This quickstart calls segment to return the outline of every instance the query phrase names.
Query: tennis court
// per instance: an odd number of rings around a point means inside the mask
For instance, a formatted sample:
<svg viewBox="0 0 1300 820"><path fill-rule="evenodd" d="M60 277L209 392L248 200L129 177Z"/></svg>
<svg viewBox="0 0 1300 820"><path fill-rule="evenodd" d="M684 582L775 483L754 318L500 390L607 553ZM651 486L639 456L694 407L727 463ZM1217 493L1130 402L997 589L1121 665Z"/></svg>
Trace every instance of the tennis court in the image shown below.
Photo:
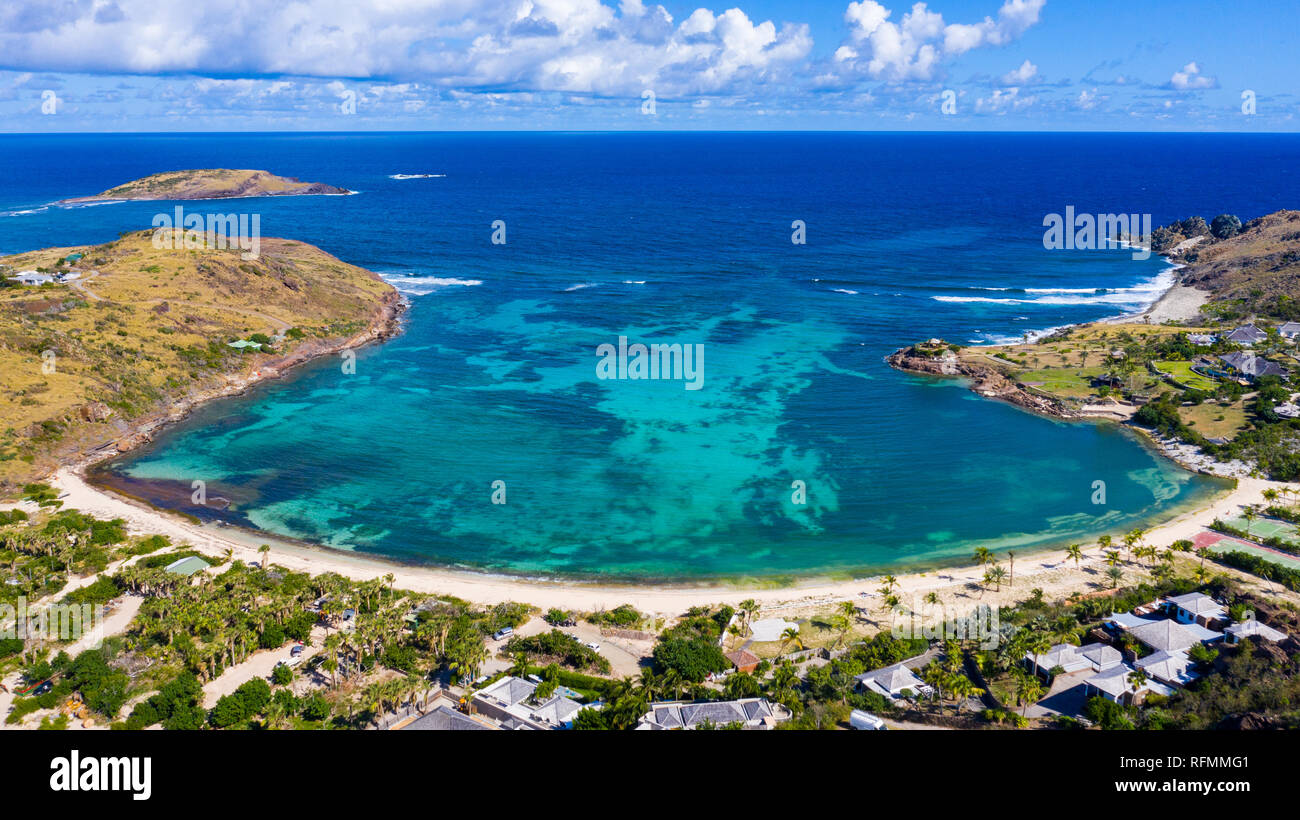
<svg viewBox="0 0 1300 820"><path fill-rule="evenodd" d="M1230 526L1241 531L1246 532L1253 538L1265 539L1276 537L1295 543L1300 543L1300 533L1294 525L1280 520L1268 518L1257 518L1250 522L1243 517L1237 517L1226 521Z"/></svg>
<svg viewBox="0 0 1300 820"><path fill-rule="evenodd" d="M1194 542L1195 549L1205 549L1215 553L1223 553L1235 551L1251 554L1271 562L1293 569L1300 570L1300 556L1279 551L1213 532L1206 531L1197 536Z"/></svg>

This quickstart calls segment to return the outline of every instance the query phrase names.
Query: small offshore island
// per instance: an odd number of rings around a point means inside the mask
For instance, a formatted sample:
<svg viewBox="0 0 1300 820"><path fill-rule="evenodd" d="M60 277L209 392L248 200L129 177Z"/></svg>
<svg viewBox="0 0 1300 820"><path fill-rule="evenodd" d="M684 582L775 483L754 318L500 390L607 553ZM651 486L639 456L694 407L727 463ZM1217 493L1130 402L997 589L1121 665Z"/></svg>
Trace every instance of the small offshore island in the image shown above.
<svg viewBox="0 0 1300 820"><path fill-rule="evenodd" d="M379 277L301 242L263 239L261 257L249 263L232 250L157 250L146 231L98 246L47 249L0 259L0 367L6 375L0 411L0 514L0 603L109 605L102 648L82 640L0 639L0 716L13 728L212 729L311 728L364 729L1031 728L1300 728L1300 517L1297 486L1252 475L1296 478L1295 384L1300 212L1280 212L1242 225L1194 218L1156 233L1155 249L1184 264L1180 284L1142 317L1066 328L1032 344L968 349L934 340L895 353L892 365L921 374L972 379L978 391L1054 417L1126 420L1154 429L1171 447L1196 445L1238 477L1229 495L1149 530L1110 533L1048 553L978 547L967 567L784 587L612 585L545 582L408 566L290 543L152 508L85 481L86 465L134 447L205 399L236 392L298 363L393 334L402 302Z"/></svg>
<svg viewBox="0 0 1300 820"><path fill-rule="evenodd" d="M166 172L155 174L125 183L95 195L62 200L54 204L69 205L116 201L147 200L201 200L279 196L346 195L352 191L323 183L307 183L294 178L279 176L262 170L199 169Z"/></svg>

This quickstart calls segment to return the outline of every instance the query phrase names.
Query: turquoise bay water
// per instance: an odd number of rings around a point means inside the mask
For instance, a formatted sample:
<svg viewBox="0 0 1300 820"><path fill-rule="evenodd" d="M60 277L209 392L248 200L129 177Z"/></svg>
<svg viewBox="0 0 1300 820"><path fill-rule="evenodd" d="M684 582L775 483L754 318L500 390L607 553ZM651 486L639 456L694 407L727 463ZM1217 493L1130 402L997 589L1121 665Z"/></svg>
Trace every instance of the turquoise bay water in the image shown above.
<svg viewBox="0 0 1300 820"><path fill-rule="evenodd" d="M405 334L359 353L355 375L326 360L240 398L212 403L148 447L109 466L109 483L193 514L398 560L520 573L643 580L865 573L967 558L977 544L1001 551L1057 544L1162 519L1222 488L1220 483L1179 470L1114 425L1059 423L977 397L956 382L914 377L888 369L882 357L904 343L934 335L965 343L987 342L1137 308L1158 294L1165 265L1117 251L1044 251L1041 219L1069 204L1088 212L1152 212L1156 222L1226 210L1252 217L1293 200L1297 139L1175 135L543 135L277 135L104 138L93 157L69 144L10 144L16 153L65 152L54 180L11 168L19 183L1 202L0 250L104 240L127 228L146 226L157 204L40 210L43 203L169 167L260 167L363 191L354 197L256 201L265 234L296 237L383 274L411 299ZM704 388L687 391L681 381L601 381L595 349L619 339L704 345ZM1189 150L1222 154L1196 192L1170 191ZM194 480L231 506L195 508L187 501ZM808 245L790 245L790 222L807 221ZM506 246L489 243L494 218L510 226ZM394 180L401 173L441 173L442 179ZM1093 504L1095 481L1106 482L1106 504ZM806 504L793 503L794 481L806 487ZM493 504L494 482L504 482L505 504ZM229 212L230 203L207 203L198 209Z"/></svg>

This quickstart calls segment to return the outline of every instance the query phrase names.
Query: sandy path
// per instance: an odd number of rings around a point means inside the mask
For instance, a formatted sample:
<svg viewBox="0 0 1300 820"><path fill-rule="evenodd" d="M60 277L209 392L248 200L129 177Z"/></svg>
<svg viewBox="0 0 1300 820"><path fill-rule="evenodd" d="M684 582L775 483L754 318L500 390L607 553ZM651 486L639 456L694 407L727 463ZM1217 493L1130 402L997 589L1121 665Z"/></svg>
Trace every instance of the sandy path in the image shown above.
<svg viewBox="0 0 1300 820"><path fill-rule="evenodd" d="M275 666L281 661L286 661L290 658L291 648L296 644L290 643L275 649L259 650L240 663L228 668L220 675L203 686L204 700L203 706L206 710L214 707L219 698L232 693L242 684L255 678L261 678L268 681ZM303 669L310 658L322 651L326 634L324 628L319 626L312 629L311 636L312 645L305 647L300 664L295 667L295 672Z"/></svg>
<svg viewBox="0 0 1300 820"><path fill-rule="evenodd" d="M291 570L318 573L330 571L362 581L393 573L396 586L417 592L450 595L487 605L512 600L540 606L591 611L629 603L645 613L675 615L693 606L726 603L734 605L747 598L755 598L767 612L860 599L880 586L879 576L846 581L810 581L800 586L760 589L724 584L689 586L641 585L607 585L522 579L433 568L404 566L370 556L287 544L274 545L270 561ZM67 494L66 505L101 517L126 519L132 532L169 535L176 544L187 543L208 554L219 556L229 549L242 561L259 561L255 540L237 531L193 524L174 515L162 513L89 485L71 468L62 468L51 482ZM1016 589L982 594L979 600L990 604L1024 597L1020 578L1031 578L1051 598L1089 587L1094 578L1075 569L1062 550L1024 554L1015 563ZM1149 531L1147 543L1163 547L1180 538L1191 539L1215 518L1238 512L1243 505L1263 503L1262 493L1266 488L1286 485L1259 479L1241 479L1237 488L1206 507L1182 515ZM897 593L904 602L933 590L948 599L968 598L968 585L980 583L985 569L975 566L900 575ZM1101 560L1093 548L1089 561Z"/></svg>

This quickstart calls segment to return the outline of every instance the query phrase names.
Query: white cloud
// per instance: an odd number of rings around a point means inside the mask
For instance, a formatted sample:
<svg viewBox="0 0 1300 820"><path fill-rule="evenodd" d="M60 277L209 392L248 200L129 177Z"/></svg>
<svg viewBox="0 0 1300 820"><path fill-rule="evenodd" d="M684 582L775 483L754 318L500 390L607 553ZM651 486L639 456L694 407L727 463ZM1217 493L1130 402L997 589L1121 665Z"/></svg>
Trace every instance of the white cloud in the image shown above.
<svg viewBox="0 0 1300 820"><path fill-rule="evenodd" d="M1005 114L1010 111L1018 111L1034 104L1038 99L1034 96L1021 96L1019 88L1011 88L1007 89L995 89L990 96L977 99L975 109L977 113Z"/></svg>
<svg viewBox="0 0 1300 820"><path fill-rule="evenodd" d="M1038 74L1038 68L1030 60L1026 59L1019 68L1013 70L1002 76L1001 83L1008 86L1021 86L1027 84L1036 78Z"/></svg>
<svg viewBox="0 0 1300 820"><path fill-rule="evenodd" d="M1218 87L1217 77L1203 76L1199 65L1193 61L1184 66L1182 70L1174 73L1168 83L1168 87L1177 90L1194 90L1214 88Z"/></svg>
<svg viewBox="0 0 1300 820"><path fill-rule="evenodd" d="M850 28L847 42L835 53L835 61L873 77L890 81L927 80L934 78L941 62L982 46L1001 46L1010 43L1037 22L1047 0L1005 0L995 19L989 16L977 24L945 24L941 14L931 11L925 2L916 2L898 23L891 22L892 11L875 0L856 0L848 5L843 18Z"/></svg>
<svg viewBox="0 0 1300 820"><path fill-rule="evenodd" d="M716 14L701 7L678 25L663 7L638 0L571 0L311 0L253 5L245 0L193 0L184 4L139 0L6 0L0 9L0 68L114 74L190 73L207 76L263 77L294 76L423 82L442 87L639 95L643 88L654 87L661 96L720 93L777 78L807 56L813 43L807 25L753 21L738 7Z"/></svg>
<svg viewBox="0 0 1300 820"><path fill-rule="evenodd" d="M1039 21L1041 11L1047 0L1007 0L999 10L996 21L988 16L979 24L954 24L947 26L944 32L944 49L947 54L955 56L985 45L1002 46L1010 43Z"/></svg>

